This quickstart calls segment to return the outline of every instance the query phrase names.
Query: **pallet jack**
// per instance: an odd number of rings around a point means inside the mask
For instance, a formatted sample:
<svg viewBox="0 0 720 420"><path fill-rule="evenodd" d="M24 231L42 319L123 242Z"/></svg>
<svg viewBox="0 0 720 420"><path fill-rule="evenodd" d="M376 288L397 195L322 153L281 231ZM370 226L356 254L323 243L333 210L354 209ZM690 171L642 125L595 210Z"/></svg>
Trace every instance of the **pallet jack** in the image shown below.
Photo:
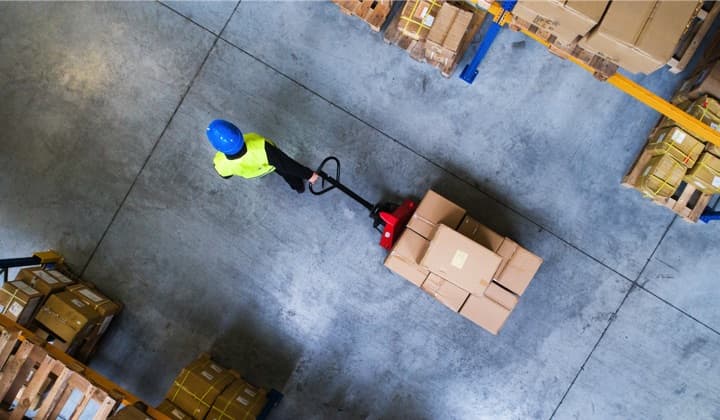
<svg viewBox="0 0 720 420"><path fill-rule="evenodd" d="M49 251L38 252L34 253L32 257L0 259L0 274L3 275L2 282L8 282L8 268L30 266L39 264L44 268L50 268L57 264L62 264L64 260L62 256L54 250L47 250Z"/></svg>
<svg viewBox="0 0 720 420"><path fill-rule="evenodd" d="M369 216L373 219L373 227L381 233L380 246L387 250L391 249L407 223L410 219L416 208L416 204L413 200L406 199L400 204L389 202L380 202L373 204L359 195L340 182L340 162L336 157L331 156L324 159L315 172L321 177L320 190L314 189L315 185L310 185L309 189L312 194L317 195L322 195L336 188L340 190L347 195L362 205L370 212ZM331 176L323 170L329 164L334 167L335 176Z"/></svg>

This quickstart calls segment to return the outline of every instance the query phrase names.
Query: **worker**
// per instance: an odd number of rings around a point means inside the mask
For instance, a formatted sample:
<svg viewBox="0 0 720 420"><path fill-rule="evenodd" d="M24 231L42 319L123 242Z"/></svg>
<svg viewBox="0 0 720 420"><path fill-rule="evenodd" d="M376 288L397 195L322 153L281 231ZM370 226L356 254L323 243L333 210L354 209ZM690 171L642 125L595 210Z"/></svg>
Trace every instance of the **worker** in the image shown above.
<svg viewBox="0 0 720 420"><path fill-rule="evenodd" d="M296 192L301 193L305 192L305 179L312 185L318 180L319 175L288 156L273 144L273 142L255 133L249 133L243 134L240 129L230 122L223 120L214 120L208 126L206 132L209 141L217 151L214 160L214 168L220 176L226 179L234 176L238 176L249 179L263 176L272 172L279 174Z"/></svg>

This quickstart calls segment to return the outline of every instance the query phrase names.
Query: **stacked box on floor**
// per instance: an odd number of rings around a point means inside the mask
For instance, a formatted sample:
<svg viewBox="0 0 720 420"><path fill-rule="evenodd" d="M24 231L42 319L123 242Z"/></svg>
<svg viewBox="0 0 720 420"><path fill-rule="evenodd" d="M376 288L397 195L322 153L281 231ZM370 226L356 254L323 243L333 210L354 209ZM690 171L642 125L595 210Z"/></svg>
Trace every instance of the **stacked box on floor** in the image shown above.
<svg viewBox="0 0 720 420"><path fill-rule="evenodd" d="M550 0L546 1L528 0L520 0L513 9L513 16L548 31L554 35L558 44L567 47L575 44L579 38L589 33L599 22L609 2L605 0L592 1L574 0Z"/></svg>
<svg viewBox="0 0 720 420"><path fill-rule="evenodd" d="M204 419L217 398L236 378L230 371L216 364L208 356L203 355L182 370L173 383L166 396L167 400L195 419Z"/></svg>
<svg viewBox="0 0 720 420"><path fill-rule="evenodd" d="M267 391L252 385L242 379L238 378L223 391L216 399L205 419L210 420L254 419L260 414L267 401Z"/></svg>
<svg viewBox="0 0 720 420"><path fill-rule="evenodd" d="M68 347L88 337L91 331L102 317L95 309L81 300L74 294L68 291L64 291L50 296L35 317L36 320L56 337L60 339L66 343Z"/></svg>
<svg viewBox="0 0 720 420"><path fill-rule="evenodd" d="M65 290L68 285L72 285L74 282L58 271L54 270L45 270L39 267L32 268L27 268L20 270L17 276L17 280L22 280L43 294L43 304L49 295Z"/></svg>
<svg viewBox="0 0 720 420"><path fill-rule="evenodd" d="M449 308L471 320L494 334L499 332L517 302L517 296L523 294L543 260L526 250L513 241L494 232L465 214L465 210L433 191L428 191L415 212L403 233L386 260L385 265L391 270L410 281Z"/></svg>
<svg viewBox="0 0 720 420"><path fill-rule="evenodd" d="M451 69L459 58L458 54L463 48L463 41L472 21L473 13L459 8L449 3L443 3L428 34L425 46L425 56L430 64L446 69Z"/></svg>
<svg viewBox="0 0 720 420"><path fill-rule="evenodd" d="M431 29L444 0L416 0L406 2L402 10L398 27L404 35L416 40L425 40Z"/></svg>
<svg viewBox="0 0 720 420"><path fill-rule="evenodd" d="M0 289L0 313L11 319L21 325L26 326L31 320L36 310L42 299L42 293L32 287L28 284L21 280L17 280L4 283Z"/></svg>

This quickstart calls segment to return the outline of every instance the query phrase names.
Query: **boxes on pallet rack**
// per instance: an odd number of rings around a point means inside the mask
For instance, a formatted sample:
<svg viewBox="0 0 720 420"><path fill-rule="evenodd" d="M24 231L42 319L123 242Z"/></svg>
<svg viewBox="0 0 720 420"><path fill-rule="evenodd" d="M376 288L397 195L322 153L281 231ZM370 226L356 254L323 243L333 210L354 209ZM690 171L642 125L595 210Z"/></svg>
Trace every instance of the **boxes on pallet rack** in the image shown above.
<svg viewBox="0 0 720 420"><path fill-rule="evenodd" d="M228 370L215 363L207 355L203 355L183 369L173 382L172 386L166 395L166 399L196 419L204 419L215 400L236 377Z"/></svg>
<svg viewBox="0 0 720 420"><path fill-rule="evenodd" d="M659 130L651 137L646 148L654 155L669 154L688 168L693 167L705 147L703 143L690 135L680 128L676 126L671 126Z"/></svg>
<svg viewBox="0 0 720 420"><path fill-rule="evenodd" d="M47 271L38 267L21 269L17 276L17 280L23 280L41 293L43 294L43 304L49 295L63 290L69 285L73 284L74 282L56 270Z"/></svg>
<svg viewBox="0 0 720 420"><path fill-rule="evenodd" d="M609 1L557 0L542 1L530 0L522 0L517 3L512 12L514 17L530 23L551 33L555 38L555 42L565 47L573 46L580 37L584 36L596 26L603 15Z"/></svg>
<svg viewBox="0 0 720 420"><path fill-rule="evenodd" d="M445 67L450 65L457 60L457 54L461 47L464 36L470 26L473 15L473 13L468 11L463 10L449 3L444 3L440 9L433 25L428 34L425 47L425 55L426 59L440 67Z"/></svg>
<svg viewBox="0 0 720 420"><path fill-rule="evenodd" d="M416 40L425 40L435 22L435 18L439 11L444 0L412 0L406 2L401 12L398 27L401 33L406 36Z"/></svg>
<svg viewBox="0 0 720 420"><path fill-rule="evenodd" d="M51 295L35 317L35 320L45 327L54 335L70 345L78 340L82 340L88 337L92 330L103 317L92 307L81 300L74 294L68 291L64 291L56 294Z"/></svg>
<svg viewBox="0 0 720 420"><path fill-rule="evenodd" d="M0 313L11 319L21 325L26 326L31 321L34 314L43 297L42 293L32 287L21 280L17 280L4 283L0 289Z"/></svg>
<svg viewBox="0 0 720 420"><path fill-rule="evenodd" d="M707 152L702 154L696 165L689 171L684 179L688 184L692 184L700 191L706 194L713 194L720 193L720 158L717 157L710 153Z"/></svg>
<svg viewBox="0 0 720 420"><path fill-rule="evenodd" d="M379 32L383 24L392 10L393 0L333 0L344 14L356 16L366 22L374 31Z"/></svg>
<svg viewBox="0 0 720 420"><path fill-rule="evenodd" d="M643 193L652 198L666 197L671 197L680 185L687 170L686 166L680 163L669 154L663 154L654 157L649 160L638 180L636 185Z"/></svg>

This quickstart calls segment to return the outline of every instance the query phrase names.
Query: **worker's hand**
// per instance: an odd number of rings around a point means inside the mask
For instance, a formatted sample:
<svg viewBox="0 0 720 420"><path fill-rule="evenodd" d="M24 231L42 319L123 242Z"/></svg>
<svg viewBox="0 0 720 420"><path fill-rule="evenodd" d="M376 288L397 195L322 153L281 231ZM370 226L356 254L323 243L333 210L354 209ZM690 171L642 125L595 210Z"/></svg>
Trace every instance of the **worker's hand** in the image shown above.
<svg viewBox="0 0 720 420"><path fill-rule="evenodd" d="M313 184L320 178L319 176L316 172L313 172L313 174L309 180L307 181L311 184Z"/></svg>

